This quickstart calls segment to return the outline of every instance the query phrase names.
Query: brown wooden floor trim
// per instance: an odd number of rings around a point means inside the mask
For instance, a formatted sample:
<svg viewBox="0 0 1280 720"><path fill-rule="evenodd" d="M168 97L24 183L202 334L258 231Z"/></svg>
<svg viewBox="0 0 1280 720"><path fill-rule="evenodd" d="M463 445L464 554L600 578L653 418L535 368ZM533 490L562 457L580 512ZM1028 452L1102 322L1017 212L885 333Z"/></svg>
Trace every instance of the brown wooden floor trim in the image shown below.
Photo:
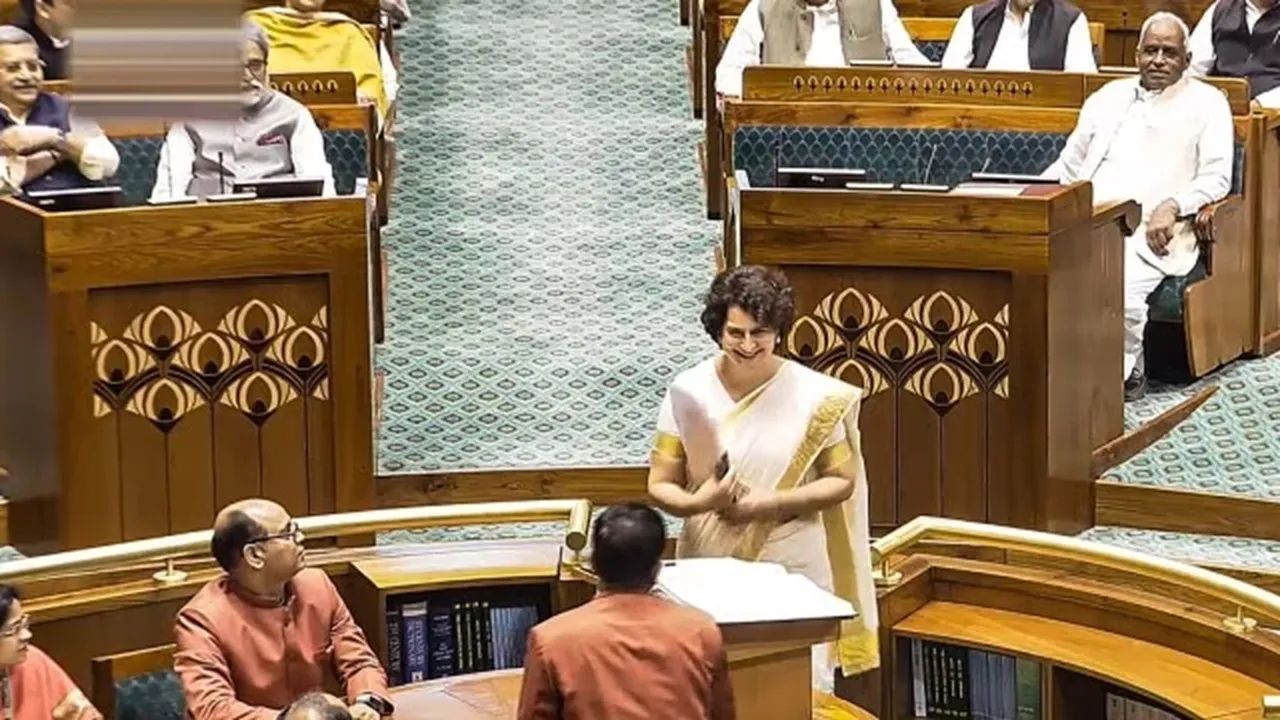
<svg viewBox="0 0 1280 720"><path fill-rule="evenodd" d="M1099 478L1108 470L1126 461L1157 442L1188 417L1218 391L1219 387L1215 385L1207 388L1169 409L1152 420L1095 450L1092 455L1092 477Z"/></svg>
<svg viewBox="0 0 1280 720"><path fill-rule="evenodd" d="M605 467L455 471L423 474L378 476L376 482L379 507L398 507L428 504L469 503L540 499L588 499L595 505L646 500L647 466L609 466Z"/></svg>
<svg viewBox="0 0 1280 720"><path fill-rule="evenodd" d="M1095 484L1096 524L1177 532L1222 535L1273 540L1280 540L1280 502L1136 485L1104 479Z"/></svg>

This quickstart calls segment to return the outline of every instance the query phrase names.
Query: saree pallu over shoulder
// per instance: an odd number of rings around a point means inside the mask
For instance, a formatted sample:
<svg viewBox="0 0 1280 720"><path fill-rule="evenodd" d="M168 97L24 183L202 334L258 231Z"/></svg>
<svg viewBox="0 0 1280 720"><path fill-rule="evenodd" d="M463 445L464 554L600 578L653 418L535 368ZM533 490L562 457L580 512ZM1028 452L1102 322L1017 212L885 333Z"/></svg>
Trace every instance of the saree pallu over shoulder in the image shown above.
<svg viewBox="0 0 1280 720"><path fill-rule="evenodd" d="M861 452L858 419L862 391L858 388L813 372L821 379L825 394L812 413L804 435L776 489L782 491L794 489L813 468L819 475L852 460L856 471L854 494L850 498L820 512L833 593L851 603L857 612L857 618L843 622L835 645L836 661L846 677L879 667L878 617L870 554L867 481ZM758 560L774 524L754 526L735 556L745 560ZM828 447L828 441L842 424L845 430L845 442Z"/></svg>

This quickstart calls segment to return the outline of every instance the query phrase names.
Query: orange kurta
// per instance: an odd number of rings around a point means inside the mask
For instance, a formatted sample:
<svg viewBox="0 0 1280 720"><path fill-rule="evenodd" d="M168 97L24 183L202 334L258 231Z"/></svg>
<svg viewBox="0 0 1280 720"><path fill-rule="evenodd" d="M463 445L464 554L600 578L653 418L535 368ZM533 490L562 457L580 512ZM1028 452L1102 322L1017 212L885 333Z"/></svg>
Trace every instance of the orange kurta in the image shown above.
<svg viewBox="0 0 1280 720"><path fill-rule="evenodd" d="M176 625L177 652L174 660L185 694L189 717L195 720L275 720L281 710L298 697L310 691L322 689L327 672L332 672L343 685L349 702L365 691L389 700L385 673L327 574L317 569L304 569L292 580L285 605L264 607L237 593L226 575L205 585L178 614Z"/></svg>
<svg viewBox="0 0 1280 720"><path fill-rule="evenodd" d="M33 644L29 649L26 660L9 670L14 716L14 720L102 720L102 716L94 709L64 670Z"/></svg>
<svg viewBox="0 0 1280 720"><path fill-rule="evenodd" d="M582 606L560 614L533 628L529 635L517 720L733 720L735 709L721 633L714 621L706 614L646 593L604 593Z"/></svg>

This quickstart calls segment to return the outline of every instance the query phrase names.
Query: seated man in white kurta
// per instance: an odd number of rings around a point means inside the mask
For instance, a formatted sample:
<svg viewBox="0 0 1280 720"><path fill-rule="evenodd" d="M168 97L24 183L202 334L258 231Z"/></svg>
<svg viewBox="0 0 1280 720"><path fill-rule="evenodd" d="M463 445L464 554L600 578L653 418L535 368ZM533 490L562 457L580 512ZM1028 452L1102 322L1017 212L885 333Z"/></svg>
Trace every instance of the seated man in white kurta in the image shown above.
<svg viewBox="0 0 1280 720"><path fill-rule="evenodd" d="M1233 122L1229 104L1220 90L1184 74L1189 62L1186 24L1172 14L1161 12L1150 17L1142 26L1137 53L1138 76L1111 81L1087 99L1060 158L1044 173L1065 183L1091 180L1095 205L1133 198L1142 205L1142 223L1126 241L1124 261L1124 364L1126 400L1136 399L1145 394L1146 380L1142 351L1148 296L1166 276L1185 275L1194 268L1199 251L1192 221L1201 208L1225 197L1230 188L1233 158Z"/></svg>
<svg viewBox="0 0 1280 720"><path fill-rule="evenodd" d="M715 89L720 96L742 97L742 73L746 66L765 64L839 67L860 61L890 61L902 65L930 65L929 61L913 43L891 0L750 0L741 15L716 69Z"/></svg>

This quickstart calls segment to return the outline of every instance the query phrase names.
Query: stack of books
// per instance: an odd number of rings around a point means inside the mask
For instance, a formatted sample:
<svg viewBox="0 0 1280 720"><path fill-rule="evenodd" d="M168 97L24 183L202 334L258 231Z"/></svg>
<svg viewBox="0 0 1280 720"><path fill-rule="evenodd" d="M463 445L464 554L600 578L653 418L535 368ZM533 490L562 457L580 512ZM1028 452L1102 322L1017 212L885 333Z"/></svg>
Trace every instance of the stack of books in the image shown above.
<svg viewBox="0 0 1280 720"><path fill-rule="evenodd" d="M911 644L913 717L935 720L1037 720L1042 719L1041 698L1041 667L1038 662L971 648L912 638Z"/></svg>
<svg viewBox="0 0 1280 720"><path fill-rule="evenodd" d="M386 614L387 632L388 675L391 686L468 673L523 667L528 630L549 615L546 587L531 588L505 588L395 596L388 599Z"/></svg>

